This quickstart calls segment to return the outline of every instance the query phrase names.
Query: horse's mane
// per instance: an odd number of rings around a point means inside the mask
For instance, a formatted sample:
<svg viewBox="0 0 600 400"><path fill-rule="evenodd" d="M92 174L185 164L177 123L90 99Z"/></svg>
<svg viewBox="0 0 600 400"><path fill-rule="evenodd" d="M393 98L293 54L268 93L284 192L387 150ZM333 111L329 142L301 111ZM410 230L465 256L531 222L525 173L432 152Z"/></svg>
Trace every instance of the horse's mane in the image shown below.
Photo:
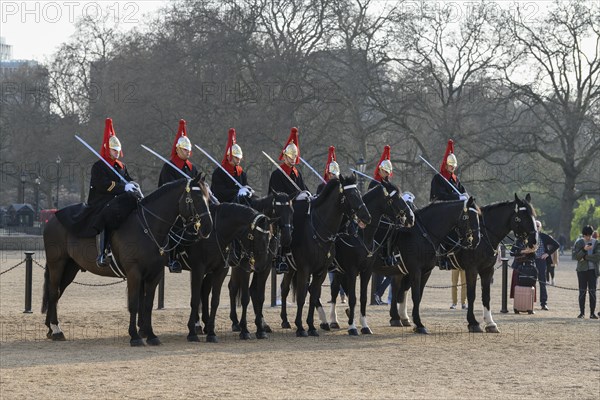
<svg viewBox="0 0 600 400"><path fill-rule="evenodd" d="M334 190L339 190L339 185L341 185L343 181L336 179L332 179L328 181L328 182L320 193L312 202L312 207L318 207L323 204L332 192Z"/></svg>
<svg viewBox="0 0 600 400"><path fill-rule="evenodd" d="M216 208L217 212L224 212L228 213L237 212L245 216L246 213L249 219L259 213L259 212L252 208L248 206L242 204L234 203L224 202L220 203L218 208Z"/></svg>
<svg viewBox="0 0 600 400"><path fill-rule="evenodd" d="M277 202L286 203L290 201L290 198L288 194L281 192L273 192L268 195L262 198L252 199L252 207L253 207L259 210L264 210L271 205L273 198Z"/></svg>
<svg viewBox="0 0 600 400"><path fill-rule="evenodd" d="M160 197L166 192L172 190L175 186L180 185L186 182L187 180L186 178L182 178L175 181L172 181L164 184L152 192L141 200L141 204L145 205L149 202L154 200L155 197Z"/></svg>
<svg viewBox="0 0 600 400"><path fill-rule="evenodd" d="M461 205L464 204L464 200L449 200L445 201L435 201L424 207L416 211L416 213L421 213L421 214L436 205L442 204L455 205L460 203Z"/></svg>
<svg viewBox="0 0 600 400"><path fill-rule="evenodd" d="M372 197L374 197L375 196L377 191L379 190L383 190L383 186L381 185L376 185L369 189L363 196L363 202L366 203L370 201Z"/></svg>
<svg viewBox="0 0 600 400"><path fill-rule="evenodd" d="M514 200L510 201L505 201L497 202L481 207L491 211L492 211L496 208L505 207L508 205L513 205L511 204L515 201ZM521 201L525 206L530 214L534 217L536 217L537 216L535 210L529 202L522 200Z"/></svg>

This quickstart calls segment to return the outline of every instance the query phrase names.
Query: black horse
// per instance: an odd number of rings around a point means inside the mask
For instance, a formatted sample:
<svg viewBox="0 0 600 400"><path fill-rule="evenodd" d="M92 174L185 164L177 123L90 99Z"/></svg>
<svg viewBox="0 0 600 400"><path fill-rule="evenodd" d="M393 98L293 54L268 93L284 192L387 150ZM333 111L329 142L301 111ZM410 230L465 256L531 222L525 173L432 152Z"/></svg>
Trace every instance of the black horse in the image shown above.
<svg viewBox="0 0 600 400"><path fill-rule="evenodd" d="M461 248L476 248L480 242L480 211L471 196L466 203L461 200L439 202L433 203L415 212L416 220L415 226L407 230L398 231L395 238L395 244L399 252L400 263L398 267L388 267L378 258L373 268L378 274L394 276L392 283L392 301L390 306L391 326L403 326L397 309L398 289L405 291L411 289L413 304L412 314L415 326L415 332L427 334L427 330L420 318L419 308L425 286L436 263L436 259L443 254L443 248L455 250ZM453 237L459 238L454 241Z"/></svg>
<svg viewBox="0 0 600 400"><path fill-rule="evenodd" d="M290 247L292 232L292 224L293 210L292 203L288 195L284 193L275 193L259 199L252 199L251 204L253 208L263 213L273 221L273 228L274 234L271 240L270 247L271 257L267 257L264 265L257 264L254 269L252 281L250 285L250 278L252 271L242 268L233 268L231 274L228 286L230 295L230 318L232 322L232 330L240 333L240 339L249 339L250 335L247 325L247 308L251 297L255 315L256 339L268 339L267 333L271 331L270 327L264 322L263 309L266 283L270 274L272 261L280 246ZM237 318L236 305L238 294L241 301L242 309L241 320Z"/></svg>
<svg viewBox="0 0 600 400"><path fill-rule="evenodd" d="M452 261L457 267L465 270L466 276L468 304L467 320L469 332L483 332L474 315L473 307L476 296L476 287L477 275L481 276L481 284L483 311L486 332L499 333L498 328L492 317L490 305L490 287L496 264L498 247L501 241L512 231L516 237L520 238L532 249L537 243L537 229L535 223L535 211L531 203L531 197L528 193L523 201L515 194L514 200L488 205L481 208L482 241L476 249L465 249L458 251Z"/></svg>
<svg viewBox="0 0 600 400"><path fill-rule="evenodd" d="M371 223L354 234L346 232L339 235L336 241L335 261L340 267L336 269L332 287L332 305L330 315L331 324L327 324L324 318L324 312L322 307L318 308L322 320L321 328L327 330L331 328L339 329L336 311L336 302L340 284L348 295L348 308L346 312L349 319L348 324L348 334L353 335L359 335L354 320L356 300L356 280L360 275L361 283L361 331L364 335L373 333L368 326L366 318L367 291L366 289L371 277L373 263L381 247L387 246L387 236L379 243L374 241L376 231L380 223L384 222L388 233L391 235L396 223L407 228L413 226L415 218L413 211L400 195L397 187L386 181L382 181L380 185L374 187L363 195L363 200L372 218ZM380 218L387 217L385 221Z"/></svg>
<svg viewBox="0 0 600 400"><path fill-rule="evenodd" d="M213 227L212 219L208 209L208 189L203 179L199 176L193 180L183 179L169 183L156 190L138 203L137 211L130 214L117 230L112 232L110 240L114 259L124 272L127 279L128 305L130 316L129 332L131 346L145 345L136 327L136 318L138 314L143 322L140 330L146 335L148 345L159 345L160 341L152 329L152 309L156 287L160 280L166 263L165 248L168 244L168 238L174 231L187 237L204 238L208 237ZM55 340L64 340L64 335L58 326L57 307L58 300L81 269L103 276L116 277L116 273L110 268L99 268L95 262L97 253L95 238L78 238L67 232L66 228L55 218L49 221L44 230L44 242L47 261L45 274L42 312L47 311L46 324L49 329L47 336Z"/></svg>
<svg viewBox="0 0 600 400"><path fill-rule="evenodd" d="M291 246L293 257L291 271L285 274L281 286L282 309L281 314L283 328L291 328L287 318L286 301L291 285L296 292L297 310L295 321L297 337L314 336L318 336L317 330L314 326L314 310L318 306L321 292L321 286L326 276L327 268L332 262L335 255L335 242L344 213L345 202L359 220L361 225L370 223L371 217L364 203L356 186L356 178L354 174L349 177L340 176L340 178L330 180L319 195L308 203L299 201L294 203L294 227ZM307 316L308 334L302 324L302 312L308 289L310 293L309 311Z"/></svg>
<svg viewBox="0 0 600 400"><path fill-rule="evenodd" d="M208 239L197 243L189 247L187 255L183 257L184 263L191 272L191 309L188 324L188 341L199 341L198 335L199 325L199 305L202 300L202 319L205 324L204 331L207 335L207 342L218 342L215 330L215 321L216 313L220 300L221 287L229 269L227 262L226 249L236 238L241 248L240 263L236 268L252 269L257 265L265 265L270 255L268 247L272 236L271 227L271 220L263 214L247 206L233 203L222 203L210 207L214 220L213 231ZM209 294L212 294L209 313Z"/></svg>

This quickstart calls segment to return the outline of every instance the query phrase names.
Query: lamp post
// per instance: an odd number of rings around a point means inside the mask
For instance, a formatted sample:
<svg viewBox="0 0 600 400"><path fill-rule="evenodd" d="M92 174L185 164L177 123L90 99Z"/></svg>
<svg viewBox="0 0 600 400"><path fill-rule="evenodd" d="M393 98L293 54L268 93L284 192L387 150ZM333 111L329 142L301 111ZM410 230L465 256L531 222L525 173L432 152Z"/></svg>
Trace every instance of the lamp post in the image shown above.
<svg viewBox="0 0 600 400"><path fill-rule="evenodd" d="M35 191L35 216L36 220L39 219L39 192L41 181L40 177L39 176L34 180L35 186L34 185Z"/></svg>
<svg viewBox="0 0 600 400"><path fill-rule="evenodd" d="M25 173L23 172L20 177L21 187L21 192L20 203L23 204L25 203L25 185L27 177Z"/></svg>
<svg viewBox="0 0 600 400"><path fill-rule="evenodd" d="M361 156L356 163L357 169L359 172L364 173L366 168L366 163L365 159ZM360 175L359 176L359 188L362 193L364 190L364 177Z"/></svg>
<svg viewBox="0 0 600 400"><path fill-rule="evenodd" d="M60 172L60 167L61 159L59 154L56 159L57 169L57 178L56 195L55 208L58 209L59 201L59 192Z"/></svg>

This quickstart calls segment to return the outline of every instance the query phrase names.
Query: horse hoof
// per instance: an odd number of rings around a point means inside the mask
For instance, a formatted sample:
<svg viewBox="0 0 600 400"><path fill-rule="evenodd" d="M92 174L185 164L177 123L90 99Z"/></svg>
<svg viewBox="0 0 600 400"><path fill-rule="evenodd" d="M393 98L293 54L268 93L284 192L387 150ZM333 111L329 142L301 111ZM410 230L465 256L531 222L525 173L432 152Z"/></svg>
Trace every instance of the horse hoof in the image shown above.
<svg viewBox="0 0 600 400"><path fill-rule="evenodd" d="M500 333L499 328L498 330L497 326L493 325L494 326L487 326L485 327L485 331L488 333Z"/></svg>
<svg viewBox="0 0 600 400"><path fill-rule="evenodd" d="M65 341L66 339L63 332L59 332L61 333L53 334L51 335L51 339L54 341Z"/></svg>
<svg viewBox="0 0 600 400"><path fill-rule="evenodd" d="M240 332L239 336L241 340L247 340L251 339L251 337L250 333L246 332Z"/></svg>
<svg viewBox="0 0 600 400"><path fill-rule="evenodd" d="M390 320L390 326L395 327L400 327L404 326L401 322L400 320Z"/></svg>
<svg viewBox="0 0 600 400"><path fill-rule="evenodd" d="M296 333L296 337L308 337L308 333L304 330L303 329L301 330L297 330Z"/></svg>
<svg viewBox="0 0 600 400"><path fill-rule="evenodd" d="M428 330L424 327L416 327L412 330L416 333L421 334L429 334Z"/></svg>
<svg viewBox="0 0 600 400"><path fill-rule="evenodd" d="M210 343L218 343L218 339L216 335L208 335L206 339L207 342Z"/></svg>
<svg viewBox="0 0 600 400"><path fill-rule="evenodd" d="M240 328L239 324L237 324L233 323L232 326L232 332L241 332L241 328Z"/></svg>
<svg viewBox="0 0 600 400"><path fill-rule="evenodd" d="M363 327L361 330L361 334L366 334L368 335L373 334L372 330L368 327Z"/></svg>
<svg viewBox="0 0 600 400"><path fill-rule="evenodd" d="M411 323L409 319L402 319L400 320L401 326L406 327L410 327L411 325Z"/></svg>
<svg viewBox="0 0 600 400"><path fill-rule="evenodd" d="M268 335L264 332L257 332L256 334L256 338L259 339L268 339Z"/></svg>
<svg viewBox="0 0 600 400"><path fill-rule="evenodd" d="M265 324L264 324L263 328L266 333L271 333L273 332L269 325Z"/></svg>
<svg viewBox="0 0 600 400"><path fill-rule="evenodd" d="M335 322L333 322L329 324L330 329L340 329L340 327L339 323Z"/></svg>
<svg viewBox="0 0 600 400"><path fill-rule="evenodd" d="M358 330L355 328L351 329L348 329L348 334L351 336L358 336Z"/></svg>
<svg viewBox="0 0 600 400"><path fill-rule="evenodd" d="M148 336L148 334L142 330L140 330L139 329L138 334L141 338L146 339Z"/></svg>
<svg viewBox="0 0 600 400"><path fill-rule="evenodd" d="M145 346L144 340L140 338L138 339L131 339L130 342L130 346L133 347L140 347Z"/></svg>
<svg viewBox="0 0 600 400"><path fill-rule="evenodd" d="M319 337L319 334L317 330L315 329L309 329L308 332L308 336L317 337Z"/></svg>
<svg viewBox="0 0 600 400"><path fill-rule="evenodd" d="M483 333L483 331L479 325L477 324L475 325L469 325L468 328L469 332L472 333Z"/></svg>
<svg viewBox="0 0 600 400"><path fill-rule="evenodd" d="M187 337L187 341L190 342L200 342L198 335L188 335Z"/></svg>
<svg viewBox="0 0 600 400"><path fill-rule="evenodd" d="M348 318L350 318L350 312L349 308L346 308L345 311L345 313Z"/></svg>
<svg viewBox="0 0 600 400"><path fill-rule="evenodd" d="M159 338L157 337L153 337L155 338L149 339L146 342L147 345L156 346L157 346L162 344Z"/></svg>
<svg viewBox="0 0 600 400"><path fill-rule="evenodd" d="M290 323L286 321L287 322L282 322L281 327L284 329L291 329L291 327Z"/></svg>
<svg viewBox="0 0 600 400"><path fill-rule="evenodd" d="M329 324L327 323L320 323L320 328L326 331L330 331L331 329Z"/></svg>
<svg viewBox="0 0 600 400"><path fill-rule="evenodd" d="M203 330L202 326L196 326L194 329L196 335L203 335L205 334Z"/></svg>

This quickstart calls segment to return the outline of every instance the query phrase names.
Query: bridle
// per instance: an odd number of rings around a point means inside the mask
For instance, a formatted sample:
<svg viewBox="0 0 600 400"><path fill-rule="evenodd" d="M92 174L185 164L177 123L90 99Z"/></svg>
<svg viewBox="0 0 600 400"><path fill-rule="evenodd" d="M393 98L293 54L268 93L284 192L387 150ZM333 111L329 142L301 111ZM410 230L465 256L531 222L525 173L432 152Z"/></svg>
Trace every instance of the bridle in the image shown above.
<svg viewBox="0 0 600 400"><path fill-rule="evenodd" d="M254 266L256 262L255 256L256 250L256 243L255 239L260 235L268 235L267 244L269 244L272 234L268 221L268 217L262 213L258 213L254 218L249 227L242 235L242 239L238 240L242 248L241 250L240 260L247 257L248 258L251 269L254 270ZM259 221L263 219L267 219L267 225L270 229L265 229L258 225Z"/></svg>
<svg viewBox="0 0 600 400"><path fill-rule="evenodd" d="M148 235L158 248L161 256L182 244L188 245L208 237L210 232L206 236L201 233L202 224L201 219L207 215L212 219L209 210L199 214L196 208L192 195L192 191L202 191L202 187L190 187L191 180L188 179L184 190L179 199L180 206L183 198L187 217L181 214L181 206L179 212L172 224L151 211L140 202L137 209L138 218L143 228L144 233ZM170 226L164 245L159 244L157 239L149 225L148 220L148 214L161 223ZM203 192L204 205L206 205L205 193ZM169 238L172 242L172 246L169 248Z"/></svg>

